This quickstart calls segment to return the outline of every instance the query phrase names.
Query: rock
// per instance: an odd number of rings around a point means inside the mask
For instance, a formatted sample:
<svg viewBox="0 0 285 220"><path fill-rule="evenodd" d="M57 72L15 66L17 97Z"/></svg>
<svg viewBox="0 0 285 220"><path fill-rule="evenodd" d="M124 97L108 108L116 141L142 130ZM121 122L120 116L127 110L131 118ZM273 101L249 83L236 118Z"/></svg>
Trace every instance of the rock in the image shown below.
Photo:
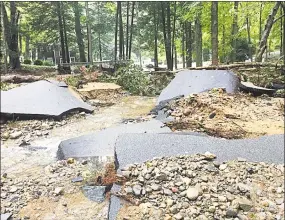
<svg viewBox="0 0 285 220"><path fill-rule="evenodd" d="M178 188L174 187L171 187L171 191L174 193L177 193L179 191Z"/></svg>
<svg viewBox="0 0 285 220"><path fill-rule="evenodd" d="M229 217L236 217L238 213L237 210L231 207L229 207L226 212L226 216Z"/></svg>
<svg viewBox="0 0 285 220"><path fill-rule="evenodd" d="M131 187L127 187L126 186L125 191L127 194L131 194L133 191Z"/></svg>
<svg viewBox="0 0 285 220"><path fill-rule="evenodd" d="M209 116L210 119L212 119L216 116L216 112L212 112Z"/></svg>
<svg viewBox="0 0 285 220"><path fill-rule="evenodd" d="M22 136L22 132L20 131L15 131L17 132L12 132L14 133L10 134L10 138L12 139L16 139Z"/></svg>
<svg viewBox="0 0 285 220"><path fill-rule="evenodd" d="M15 186L12 186L9 191L11 193L13 193L17 191L19 189Z"/></svg>
<svg viewBox="0 0 285 220"><path fill-rule="evenodd" d="M122 175L127 178L129 178L131 174L131 171L122 171Z"/></svg>
<svg viewBox="0 0 285 220"><path fill-rule="evenodd" d="M175 214L174 217L173 215L174 219L180 220L183 219L183 216L179 213Z"/></svg>
<svg viewBox="0 0 285 220"><path fill-rule="evenodd" d="M242 210L247 212L251 210L249 209L251 209L253 205L252 202L247 199L243 198L240 198L235 200L232 202L238 204L240 209L242 209Z"/></svg>
<svg viewBox="0 0 285 220"><path fill-rule="evenodd" d="M210 211L208 212L215 213L216 209L216 207L214 206L210 206L208 210Z"/></svg>
<svg viewBox="0 0 285 220"><path fill-rule="evenodd" d="M75 161L75 159L73 158L68 158L67 161L68 164L73 164Z"/></svg>
<svg viewBox="0 0 285 220"><path fill-rule="evenodd" d="M142 189L140 185L137 185L133 186L133 191L136 196L140 196L142 191Z"/></svg>
<svg viewBox="0 0 285 220"><path fill-rule="evenodd" d="M168 189L164 189L163 192L165 195L171 195L172 193L172 191Z"/></svg>
<svg viewBox="0 0 285 220"><path fill-rule="evenodd" d="M201 180L204 182L208 182L208 177L206 176L201 176Z"/></svg>
<svg viewBox="0 0 285 220"><path fill-rule="evenodd" d="M237 189L242 192L245 193L246 192L250 192L251 191L251 187L242 183L238 183L237 185Z"/></svg>
<svg viewBox="0 0 285 220"><path fill-rule="evenodd" d="M178 213L178 210L176 206L172 206L169 210L172 214L174 214Z"/></svg>
<svg viewBox="0 0 285 220"><path fill-rule="evenodd" d="M63 194L64 190L64 188L62 187L56 187L54 191L54 192L55 195L59 195Z"/></svg>
<svg viewBox="0 0 285 220"><path fill-rule="evenodd" d="M157 191L161 189L161 186L157 184L153 184L150 186L153 191Z"/></svg>
<svg viewBox="0 0 285 220"><path fill-rule="evenodd" d="M72 179L72 181L73 183L78 182L82 182L83 181L83 177L79 176Z"/></svg>
<svg viewBox="0 0 285 220"><path fill-rule="evenodd" d="M238 157L237 160L239 162L245 162L248 161L244 158Z"/></svg>
<svg viewBox="0 0 285 220"><path fill-rule="evenodd" d="M191 115L189 114L193 111L189 108L188 108L184 110L183 113L185 116Z"/></svg>
<svg viewBox="0 0 285 220"><path fill-rule="evenodd" d="M1 138L4 139L9 139L10 135L9 132L4 132L1 134Z"/></svg>
<svg viewBox="0 0 285 220"><path fill-rule="evenodd" d="M189 187L187 190L187 194L186 194L188 199L191 200L196 200L198 198L199 194L199 190L195 187Z"/></svg>
<svg viewBox="0 0 285 220"><path fill-rule="evenodd" d="M205 152L204 156L207 158L205 159L212 160L216 158L216 155L209 152Z"/></svg>
<svg viewBox="0 0 285 220"><path fill-rule="evenodd" d="M171 199L167 199L166 202L167 206L170 207L173 205L174 201Z"/></svg>
<svg viewBox="0 0 285 220"><path fill-rule="evenodd" d="M219 170L225 170L227 168L227 164L222 164L219 166Z"/></svg>
<svg viewBox="0 0 285 220"><path fill-rule="evenodd" d="M227 200L228 199L224 196L218 196L218 200L221 202L226 202Z"/></svg>
<svg viewBox="0 0 285 220"><path fill-rule="evenodd" d="M277 205L281 205L284 201L284 198L278 198L280 199L276 199L275 201Z"/></svg>
<svg viewBox="0 0 285 220"><path fill-rule="evenodd" d="M168 178L166 174L164 173L160 173L160 174L156 176L156 179L160 181L164 181L168 180Z"/></svg>

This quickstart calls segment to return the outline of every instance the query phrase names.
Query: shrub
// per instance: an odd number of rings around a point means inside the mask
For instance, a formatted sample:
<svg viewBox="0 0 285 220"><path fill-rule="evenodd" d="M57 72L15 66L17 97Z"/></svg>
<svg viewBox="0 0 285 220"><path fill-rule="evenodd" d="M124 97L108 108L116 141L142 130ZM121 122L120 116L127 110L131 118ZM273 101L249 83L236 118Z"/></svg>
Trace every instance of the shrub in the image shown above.
<svg viewBox="0 0 285 220"><path fill-rule="evenodd" d="M144 72L142 68L138 66L133 64L130 64L125 67L122 67L117 70L115 74L116 74L117 78L117 83L125 89L135 95L147 95L148 93L149 86L150 82L150 78L148 74Z"/></svg>
<svg viewBox="0 0 285 220"><path fill-rule="evenodd" d="M54 64L49 61L43 61L42 65L45 66L54 66Z"/></svg>
<svg viewBox="0 0 285 220"><path fill-rule="evenodd" d="M24 59L24 64L29 64L29 65L33 62L31 60L27 59L25 61Z"/></svg>
<svg viewBox="0 0 285 220"><path fill-rule="evenodd" d="M42 66L43 65L43 61L41 60L35 60L34 63L34 65Z"/></svg>

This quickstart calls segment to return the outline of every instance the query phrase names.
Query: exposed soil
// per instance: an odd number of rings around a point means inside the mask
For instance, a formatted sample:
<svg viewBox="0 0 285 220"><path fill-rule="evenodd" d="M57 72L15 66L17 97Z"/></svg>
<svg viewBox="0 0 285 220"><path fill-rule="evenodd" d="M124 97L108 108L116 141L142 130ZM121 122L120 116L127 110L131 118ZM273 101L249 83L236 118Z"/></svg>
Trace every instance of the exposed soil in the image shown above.
<svg viewBox="0 0 285 220"><path fill-rule="evenodd" d="M169 104L169 110L168 111L176 120L167 124L173 130L182 130L204 132L212 136L221 137L229 139L248 138L256 137L264 135L280 134L284 134L284 99L280 98L273 98L266 96L258 97L254 97L250 95L241 93L235 94L227 94L221 89L215 89L208 92L190 96L176 101Z"/></svg>

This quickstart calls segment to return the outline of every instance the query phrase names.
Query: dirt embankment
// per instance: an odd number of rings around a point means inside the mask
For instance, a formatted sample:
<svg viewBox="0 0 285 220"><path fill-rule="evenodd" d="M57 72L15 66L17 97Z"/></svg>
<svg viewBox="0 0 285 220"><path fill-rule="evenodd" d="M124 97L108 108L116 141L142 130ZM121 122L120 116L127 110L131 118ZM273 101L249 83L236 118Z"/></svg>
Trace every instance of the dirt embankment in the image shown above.
<svg viewBox="0 0 285 220"><path fill-rule="evenodd" d="M172 130L186 130L204 132L209 135L231 139L257 137L262 135L279 134L284 134L284 99L280 98L272 98L267 96L255 97L241 93L231 95L226 93L221 89L214 90L207 93L203 93L187 97L171 103L168 107L169 108L168 113L175 118L175 122L168 123Z"/></svg>

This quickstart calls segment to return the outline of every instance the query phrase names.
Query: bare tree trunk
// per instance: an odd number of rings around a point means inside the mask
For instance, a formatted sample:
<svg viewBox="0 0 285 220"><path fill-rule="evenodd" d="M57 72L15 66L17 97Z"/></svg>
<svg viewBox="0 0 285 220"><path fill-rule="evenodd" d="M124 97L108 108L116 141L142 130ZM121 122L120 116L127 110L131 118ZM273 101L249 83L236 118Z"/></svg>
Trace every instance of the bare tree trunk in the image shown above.
<svg viewBox="0 0 285 220"><path fill-rule="evenodd" d="M251 42L250 29L250 20L248 12L247 14L246 20L247 30L248 39L249 51L249 55L251 62L253 62L252 55L252 46Z"/></svg>
<svg viewBox="0 0 285 220"><path fill-rule="evenodd" d="M26 44L25 49L25 59L30 59L30 36L27 34L25 37L25 46Z"/></svg>
<svg viewBox="0 0 285 220"><path fill-rule="evenodd" d="M212 2L211 13L211 30L212 50L212 65L218 65L219 61L218 56L218 2L214 1Z"/></svg>
<svg viewBox="0 0 285 220"><path fill-rule="evenodd" d="M61 45L62 61L64 63L66 63L66 56L65 47L64 34L62 21L61 10L61 6L60 2L56 2L57 13L58 19L59 28L60 38Z"/></svg>
<svg viewBox="0 0 285 220"><path fill-rule="evenodd" d="M91 64L91 65L93 64L93 60L92 45L92 41L91 30L90 26L89 13L88 2L85 2L86 12L86 16L87 28L88 44L88 62L92 63Z"/></svg>
<svg viewBox="0 0 285 220"><path fill-rule="evenodd" d="M115 26L115 46L114 57L115 55L114 59L116 62L117 58L117 49L118 41L117 43L118 28L118 21L119 7L119 2L117 2L117 9L116 13Z"/></svg>
<svg viewBox="0 0 285 220"><path fill-rule="evenodd" d="M67 63L70 63L70 59L69 50L67 37L66 24L65 18L64 7L63 2L61 2L62 6L61 10L62 14L63 22L64 34L65 46L65 50Z"/></svg>
<svg viewBox="0 0 285 220"><path fill-rule="evenodd" d="M283 63L285 66L285 17L283 17L283 39L282 43L283 53ZM282 7L283 11L283 15L285 15L285 5L283 2Z"/></svg>
<svg viewBox="0 0 285 220"><path fill-rule="evenodd" d="M183 23L182 28L182 43L181 41L182 45L182 55L181 53L182 57L182 60L183 68L185 68L185 31L186 27L185 29L185 23Z"/></svg>
<svg viewBox="0 0 285 220"><path fill-rule="evenodd" d="M127 17L126 32L126 54L125 52L126 56L126 59L128 59L128 51L129 41L128 43L129 39L129 3L127 0Z"/></svg>
<svg viewBox="0 0 285 220"><path fill-rule="evenodd" d="M232 33L232 49L231 58L231 62L235 62L236 60L237 46L237 42L238 26L238 8L239 2L237 1L235 2L234 3L234 14L233 18Z"/></svg>
<svg viewBox="0 0 285 220"><path fill-rule="evenodd" d="M177 70L178 69L177 64L177 53L176 46L174 46L174 59L175 69Z"/></svg>
<svg viewBox="0 0 285 220"><path fill-rule="evenodd" d="M19 19L19 32L18 30L19 34L19 56L23 55L22 54L22 41L21 26L21 19Z"/></svg>
<svg viewBox="0 0 285 220"><path fill-rule="evenodd" d="M276 3L267 19L266 23L261 39L257 53L256 60L257 62L261 62L262 60L262 56L266 48L267 40L274 22L274 18L278 11L279 5L280 7L281 2L276 2Z"/></svg>
<svg viewBox="0 0 285 220"><path fill-rule="evenodd" d="M260 2L260 6L259 17L259 42L260 44L262 33L262 16L263 6L263 2Z"/></svg>
<svg viewBox="0 0 285 220"><path fill-rule="evenodd" d="M155 1L154 5L155 4L153 9L154 17L154 67L158 67L158 23L156 13L156 8L157 4Z"/></svg>
<svg viewBox="0 0 285 220"><path fill-rule="evenodd" d="M283 18L281 18L280 21L280 56L284 55L283 54ZM282 15L282 10L283 6L280 10L280 15Z"/></svg>
<svg viewBox="0 0 285 220"><path fill-rule="evenodd" d="M20 69L19 49L18 46L18 33L19 35L18 28L18 23L20 14L16 7L16 3L14 1L10 1L10 22L9 22L6 10L4 4L1 4L2 8L3 16L3 24L5 32L6 41L8 46L9 52L10 68L13 69Z"/></svg>
<svg viewBox="0 0 285 220"><path fill-rule="evenodd" d="M165 47L166 56L167 64L167 68L171 70L173 70L173 68L171 60L171 39L170 20L170 6L168 1L167 4L167 24L166 24L164 11L165 9L165 3L163 2L161 2L162 21L163 27L163 31Z"/></svg>
<svg viewBox="0 0 285 220"><path fill-rule="evenodd" d="M129 47L129 51L128 56L129 54L129 59L131 59L131 50L132 42L133 28L134 11L135 2L132 2L132 15L131 19L130 34Z"/></svg>
<svg viewBox="0 0 285 220"><path fill-rule="evenodd" d="M75 28L77 44L79 49L80 62L86 62L86 58L85 54L83 36L81 29L80 16L80 11L79 6L77 1L76 1L74 2L73 3L73 7L75 22Z"/></svg>
<svg viewBox="0 0 285 220"><path fill-rule="evenodd" d="M186 66L188 67L192 67L192 24L191 22L187 22L185 25L186 35Z"/></svg>
<svg viewBox="0 0 285 220"><path fill-rule="evenodd" d="M123 58L123 54L124 52L122 51L124 50L123 46L124 48L123 43L123 27L122 14L121 3L119 0L118 4L119 10L119 59L122 60Z"/></svg>
<svg viewBox="0 0 285 220"><path fill-rule="evenodd" d="M196 36L195 40L196 48L196 67L202 66L203 64L202 44L202 36L201 19L201 10L199 10L199 11L196 18L195 23L195 32ZM200 8L202 4L200 1Z"/></svg>
<svg viewBox="0 0 285 220"><path fill-rule="evenodd" d="M4 67L3 65L4 69L3 71L5 75L6 74L8 73L7 56L7 42L5 38L6 28L5 29L4 14L4 10L5 10L4 6L4 2L0 2L1 6L1 24L3 41L3 45L1 45L3 49L3 53ZM2 77L1 80L2 82Z"/></svg>
<svg viewBox="0 0 285 220"><path fill-rule="evenodd" d="M175 43L174 45L175 41L174 42L175 38L175 33L176 29L175 31L176 16L176 2L174 2L174 9L173 22L173 26L172 41L172 49L171 54L172 58L171 56L172 65L173 67L173 57L174 59L173 55L174 57Z"/></svg>

